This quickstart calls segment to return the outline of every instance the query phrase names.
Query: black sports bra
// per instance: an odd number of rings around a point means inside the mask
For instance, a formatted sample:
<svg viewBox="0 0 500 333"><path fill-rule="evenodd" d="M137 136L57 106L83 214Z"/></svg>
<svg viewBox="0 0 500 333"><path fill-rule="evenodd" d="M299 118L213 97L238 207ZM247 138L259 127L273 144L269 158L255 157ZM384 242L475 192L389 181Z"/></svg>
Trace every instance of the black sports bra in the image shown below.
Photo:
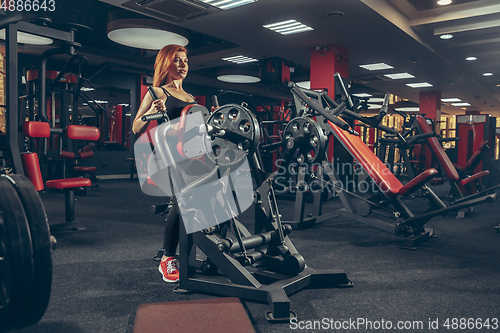
<svg viewBox="0 0 500 333"><path fill-rule="evenodd" d="M165 88L161 87L160 87L164 92L167 96L166 107L167 113L170 119L175 119L179 117L180 117L182 111L187 105L196 104L196 102L195 101L191 102L187 102L179 99L170 94Z"/></svg>

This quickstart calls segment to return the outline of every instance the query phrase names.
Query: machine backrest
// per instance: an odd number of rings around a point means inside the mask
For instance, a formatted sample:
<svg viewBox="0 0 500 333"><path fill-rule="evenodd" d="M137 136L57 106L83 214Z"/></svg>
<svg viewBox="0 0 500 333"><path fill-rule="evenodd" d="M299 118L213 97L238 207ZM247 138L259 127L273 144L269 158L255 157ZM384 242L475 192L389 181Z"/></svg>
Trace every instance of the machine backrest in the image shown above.
<svg viewBox="0 0 500 333"><path fill-rule="evenodd" d="M458 173L456 169L436 137L434 136L426 139L429 146L438 160L441 167L446 174L448 179L454 181L458 181L459 177ZM434 132L429 125L424 117L419 114L416 118L417 123L422 133L430 133Z"/></svg>
<svg viewBox="0 0 500 333"><path fill-rule="evenodd" d="M334 131L335 136L350 153L361 165L366 171L370 177L385 194L391 196L396 196L403 186L399 180L394 175L380 160L361 139L359 136L352 135L337 126L329 121L328 122Z"/></svg>

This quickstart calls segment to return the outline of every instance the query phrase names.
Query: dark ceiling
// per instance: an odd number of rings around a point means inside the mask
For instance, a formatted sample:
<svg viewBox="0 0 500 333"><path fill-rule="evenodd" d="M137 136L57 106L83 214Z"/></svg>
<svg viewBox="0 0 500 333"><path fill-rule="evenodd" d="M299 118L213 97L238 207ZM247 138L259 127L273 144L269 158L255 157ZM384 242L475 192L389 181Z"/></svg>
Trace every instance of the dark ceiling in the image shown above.
<svg viewBox="0 0 500 333"><path fill-rule="evenodd" d="M391 93L418 103L420 91L440 91L443 98L456 97L472 105L464 109L443 103L442 112L449 114L462 114L467 110L475 110L500 116L500 2L496 0L454 0L449 6L438 6L434 0L264 0L225 11L204 5L203 9L193 14L187 9L202 4L199 0L65 0L56 2L56 12L45 14L52 19L51 26L58 29L77 28L75 40L83 45L78 52L86 56L94 67L107 62L151 70L156 52L133 49L108 40L106 28L109 13L117 10L153 18L184 28L189 32L190 74L187 81L220 88L232 88L258 95L285 97L286 93L274 87L272 81L242 85L221 83L215 79L215 72L229 64L221 58L240 54L260 60L255 65L261 66L270 59L281 59L294 68L307 68L310 64L311 49L335 44L349 49L349 75L351 80L367 90ZM295 19L315 29L292 35L281 35L262 26L285 19ZM383 62L394 66L393 70L369 71L358 65ZM383 75L403 72L411 73L415 79L389 80ZM434 87L417 89L406 86L411 82L430 82ZM26 45L22 52L38 53L47 47L30 47ZM443 41L438 35L450 32L455 37ZM28 12L25 20L33 20L36 15ZM477 56L477 61L465 61L468 56ZM490 71L493 76L482 76Z"/></svg>

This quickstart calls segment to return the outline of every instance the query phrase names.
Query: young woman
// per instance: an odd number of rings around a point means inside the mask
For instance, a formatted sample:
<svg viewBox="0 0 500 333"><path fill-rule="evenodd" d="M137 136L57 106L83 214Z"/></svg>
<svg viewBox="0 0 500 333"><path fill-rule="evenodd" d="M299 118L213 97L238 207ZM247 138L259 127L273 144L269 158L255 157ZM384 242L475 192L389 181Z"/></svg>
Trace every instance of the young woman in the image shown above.
<svg viewBox="0 0 500 333"><path fill-rule="evenodd" d="M146 94L142 101L133 123L132 129L135 134L139 135L147 129L148 123L141 120L141 116L152 114L163 111L167 111L168 117L172 120L179 117L183 108L188 105L196 103L193 96L183 90L182 84L188 72L188 64L187 51L184 47L176 45L169 45L161 49L157 55L154 67L154 72L153 87L159 99L153 101L150 94ZM178 263L174 256L179 240L179 233L180 215L178 206L174 198L174 203L167 216L163 247L164 253L160 261L159 270L165 282L178 282L179 278Z"/></svg>

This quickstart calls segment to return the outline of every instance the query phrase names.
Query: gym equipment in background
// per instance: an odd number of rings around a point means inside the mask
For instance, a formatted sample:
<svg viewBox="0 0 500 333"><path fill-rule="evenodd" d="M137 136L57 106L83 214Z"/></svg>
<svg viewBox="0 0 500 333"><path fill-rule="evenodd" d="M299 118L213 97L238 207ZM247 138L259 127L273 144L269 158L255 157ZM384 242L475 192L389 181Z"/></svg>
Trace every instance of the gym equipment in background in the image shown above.
<svg viewBox="0 0 500 333"><path fill-rule="evenodd" d="M37 153L33 152L27 152L22 154L22 159L24 168L26 175L34 184L37 191L42 191L45 187L55 189L63 189L65 193L65 223L51 225L51 232L73 229L84 229L83 225L79 222L75 222L74 201L74 191L79 188L91 185L91 180L86 178L75 178L57 179L49 180L44 183L40 169L39 159ZM23 132L26 137L33 138L49 138L52 134L57 133L61 141L63 134L70 139L77 140L86 140L95 141L99 139L99 130L95 127L75 125L68 125L65 129L57 128L50 128L49 124L45 122L26 121L23 125Z"/></svg>
<svg viewBox="0 0 500 333"><path fill-rule="evenodd" d="M315 117L319 125L324 129L325 133L334 135L342 144L378 189L371 198L366 199L347 190L339 179L337 171L326 163L322 163L323 171L333 180L329 183L335 186L344 207L336 211L338 214L405 237L402 248L413 249L433 235L433 229L424 228L425 224L433 217L485 202L491 202L497 198L496 194L489 194L483 193L476 197L467 199L448 207L437 196L425 183L437 175L437 170L432 168L423 172L404 185L391 172L361 140L354 131L345 126L345 122L339 120L341 115L357 119L384 131L398 135L397 131L380 124L380 119L384 115L378 115L369 119L349 110L348 106L353 107L351 100L337 73L334 78L339 82L343 99L340 105L326 95L326 100L332 109L323 107L319 102L311 98L300 88L290 81L289 86L297 105L302 105L302 111L298 113L301 117ZM408 197L418 190L431 206L426 212L419 214L413 213L403 201L403 197ZM395 222L389 222L367 216L376 208L383 210L378 214ZM323 180L310 171L310 180L323 182ZM356 207L352 202L350 197L356 197L360 200ZM404 142L404 138L400 136L400 140Z"/></svg>

